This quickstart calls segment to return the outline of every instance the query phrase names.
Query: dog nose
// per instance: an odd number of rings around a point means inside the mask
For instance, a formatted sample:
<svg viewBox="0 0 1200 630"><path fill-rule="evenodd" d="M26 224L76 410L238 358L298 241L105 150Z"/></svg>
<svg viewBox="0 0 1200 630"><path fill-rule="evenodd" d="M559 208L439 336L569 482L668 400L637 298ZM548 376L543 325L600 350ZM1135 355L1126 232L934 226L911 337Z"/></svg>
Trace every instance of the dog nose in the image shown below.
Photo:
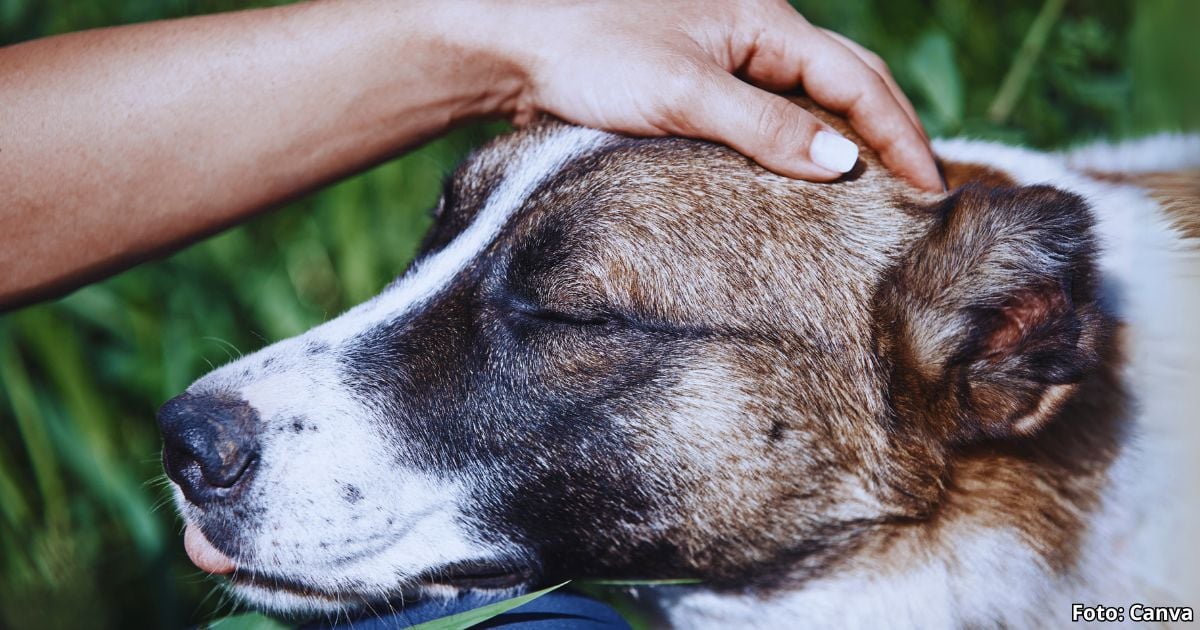
<svg viewBox="0 0 1200 630"><path fill-rule="evenodd" d="M233 496L238 489L245 486L258 453L256 434L259 423L256 411L245 401L222 395L202 395L184 394L165 403L159 411L157 419L164 439L163 462L168 477L178 484L187 498L197 505Z"/></svg>

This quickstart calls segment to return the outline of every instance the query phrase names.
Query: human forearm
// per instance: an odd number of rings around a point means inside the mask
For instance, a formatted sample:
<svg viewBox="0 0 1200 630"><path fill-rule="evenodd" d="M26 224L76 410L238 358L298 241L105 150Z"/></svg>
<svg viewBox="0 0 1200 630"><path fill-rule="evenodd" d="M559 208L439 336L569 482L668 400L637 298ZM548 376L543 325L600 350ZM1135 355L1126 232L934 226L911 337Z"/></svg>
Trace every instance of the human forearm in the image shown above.
<svg viewBox="0 0 1200 630"><path fill-rule="evenodd" d="M918 118L881 60L854 42L812 26L783 0L556 0L531 3L514 0L324 0L286 7L86 32L0 49L0 253L0 308L62 290L237 222L263 209L390 156L471 117L504 116L522 122L543 111L578 124L636 135L679 135L725 143L783 176L833 181L855 165L859 148L828 125L771 90L803 89L816 103L845 116L886 165L918 187L941 191L941 182Z"/></svg>
<svg viewBox="0 0 1200 630"><path fill-rule="evenodd" d="M487 48L487 33L471 32L468 3L391 2L384 0L337 0L76 33L0 50L0 210L0 306L136 262L150 254L199 237L336 178L368 166L470 118L504 113L512 109L522 80L516 68Z"/></svg>

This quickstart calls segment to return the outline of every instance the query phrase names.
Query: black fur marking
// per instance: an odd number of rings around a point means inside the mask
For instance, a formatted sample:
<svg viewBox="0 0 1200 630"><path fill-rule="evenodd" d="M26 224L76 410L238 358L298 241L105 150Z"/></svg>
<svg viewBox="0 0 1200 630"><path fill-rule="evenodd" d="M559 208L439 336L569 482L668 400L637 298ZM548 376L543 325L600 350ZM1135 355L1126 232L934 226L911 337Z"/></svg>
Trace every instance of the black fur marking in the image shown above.
<svg viewBox="0 0 1200 630"><path fill-rule="evenodd" d="M360 489L356 486L352 484L341 484L343 498L347 503L352 504L358 503L363 499L363 495Z"/></svg>
<svg viewBox="0 0 1200 630"><path fill-rule="evenodd" d="M386 420L384 433L410 453L403 464L438 474L465 473L479 485L470 493L475 503L463 510L497 541L522 545L527 560L544 576L580 576L580 571L645 577L650 557L655 568L677 566L673 549L611 538L613 522L642 523L670 498L647 493L653 485L636 465L631 440L623 421L626 410L639 408L638 399L654 399L672 380L665 366L687 347L680 335L627 325L595 303L563 306L562 317L530 317L520 312L519 301L544 289L531 269L515 273L516 265L553 265L579 250L579 235L552 220L539 224L532 240L538 250L514 251L511 243L529 240L508 238L529 215L517 214L494 244L419 311L373 327L347 343L340 359L343 384L374 405ZM587 170L575 164L542 185L551 189ZM473 215L470 209L446 207L442 218ZM435 248L450 236L432 236L426 247ZM475 194L470 201L481 204L487 195Z"/></svg>
<svg viewBox="0 0 1200 630"><path fill-rule="evenodd" d="M463 483L463 529L512 555L502 562L530 582L594 576L641 578L701 577L708 587L737 591L793 588L904 529L946 513L959 462L1002 456L1004 466L982 466L985 481L1026 461L1048 475L1027 487L1000 481L979 496L1020 506L1048 487L1081 508L1057 511L1053 501L1004 512L1070 524L1094 498L1071 481L1090 472L1057 464L1084 460L1052 438L1105 454L1116 448L1108 439L1077 440L1075 434L1098 428L1061 419L1034 436L955 443L950 431L930 431L932 423L962 419L943 408L923 410L930 423L913 422L913 410L941 390L957 411L972 404L966 375L947 376L919 391L896 377L913 355L898 351L902 319L921 299L899 302L905 291L927 289L936 272L879 280L879 267L848 274L845 253L879 245L870 239L839 245L835 250L763 273L769 248L743 247L768 240L807 254L837 241L837 222L821 225L824 207L867 212L863 204L839 206L845 186L761 187L740 171L719 173L712 146L671 139L617 141L553 174L447 288L400 318L379 324L337 347L341 384L373 409L362 416L396 452L396 464ZM1073 275L1063 282L1020 285L1025 292L991 300L945 309L960 319L955 343L932 349L952 364L1029 348L1024 336L1003 333L1013 323L1061 321L1033 316L1088 302ZM954 229L958 206L904 208L912 229L898 233L888 260L903 257L915 238L942 238L941 260L985 250L965 238L1020 232L1016 225L1051 223L1065 240L1087 230L1085 222L1062 230L1054 218L1003 203L1034 196L1076 212L1080 207L1052 190L994 192L999 215L971 215L985 230ZM442 249L467 227L504 171L505 152L475 170L465 165L450 183L422 255ZM835 512L849 473L859 473L886 506L874 517L848 518ZM1077 378L1039 346L1009 372L1020 377ZM686 209L707 220L714 209L738 210L721 222L729 237L704 241L705 228L671 221ZM795 306L794 300L831 306L776 320L744 306ZM697 203L670 187L699 185L706 172L719 184ZM1069 535L1056 530L1037 539L1048 550L1073 548ZM737 385L740 408L696 405L726 394ZM785 223L726 225L735 216L788 218ZM1089 400L1108 400L1093 392L1067 402L1065 415ZM986 191L964 188L954 199L989 200ZM861 451L882 430L885 445L867 458ZM1084 339L1086 327L1066 328L1060 340ZM870 307L874 348L862 343ZM722 363L726 374L699 373L707 363ZM868 188L881 169L856 172ZM935 321L942 313L920 311L912 322ZM689 425L686 409L698 409L705 422ZM982 290L1008 286L998 281L967 283ZM1093 377L1080 386L1117 391ZM1003 257L1015 267L1040 256ZM1045 554L1054 566L1067 566L1060 554ZM643 217L643 232L621 231ZM709 262L718 263L711 276L698 272ZM734 289L726 294L703 292L714 286ZM1088 461L1102 475L1104 457Z"/></svg>
<svg viewBox="0 0 1200 630"><path fill-rule="evenodd" d="M498 185L501 174L489 170L474 177L468 177L464 174L472 167L469 160L458 166L443 184L443 191L431 229L427 232L419 248L418 262L422 256L442 249L467 228L485 203L492 190Z"/></svg>
<svg viewBox="0 0 1200 630"><path fill-rule="evenodd" d="M778 419L774 419L772 422L767 434L768 440L769 443L774 444L780 441L784 437L785 429L783 422Z"/></svg>

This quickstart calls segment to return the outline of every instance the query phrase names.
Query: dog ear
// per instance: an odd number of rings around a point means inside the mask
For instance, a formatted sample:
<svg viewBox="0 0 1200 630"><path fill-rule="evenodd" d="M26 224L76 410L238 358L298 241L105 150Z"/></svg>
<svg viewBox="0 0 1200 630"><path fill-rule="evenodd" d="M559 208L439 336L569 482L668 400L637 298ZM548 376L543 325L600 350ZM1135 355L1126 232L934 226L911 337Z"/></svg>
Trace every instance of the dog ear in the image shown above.
<svg viewBox="0 0 1200 630"><path fill-rule="evenodd" d="M916 242L880 287L875 303L881 354L891 362L891 399L899 417L916 418L950 440L968 440L982 436L998 437L1033 433L1053 416L1087 372L1099 362L1099 345L1107 330L1096 296L1091 214L1081 198L1049 187L986 187L969 184L939 204L933 228Z"/></svg>

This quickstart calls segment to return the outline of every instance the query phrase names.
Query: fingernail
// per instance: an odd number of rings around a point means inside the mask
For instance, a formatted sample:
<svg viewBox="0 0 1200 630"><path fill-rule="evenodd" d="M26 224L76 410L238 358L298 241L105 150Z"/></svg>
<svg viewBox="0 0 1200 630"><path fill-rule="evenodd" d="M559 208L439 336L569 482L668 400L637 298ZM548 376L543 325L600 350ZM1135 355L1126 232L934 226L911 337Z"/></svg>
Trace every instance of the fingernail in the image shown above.
<svg viewBox="0 0 1200 630"><path fill-rule="evenodd" d="M850 170L856 162L858 157L858 147L852 142L838 134L822 130L814 136L810 149L810 159L819 166L840 173L844 173Z"/></svg>

